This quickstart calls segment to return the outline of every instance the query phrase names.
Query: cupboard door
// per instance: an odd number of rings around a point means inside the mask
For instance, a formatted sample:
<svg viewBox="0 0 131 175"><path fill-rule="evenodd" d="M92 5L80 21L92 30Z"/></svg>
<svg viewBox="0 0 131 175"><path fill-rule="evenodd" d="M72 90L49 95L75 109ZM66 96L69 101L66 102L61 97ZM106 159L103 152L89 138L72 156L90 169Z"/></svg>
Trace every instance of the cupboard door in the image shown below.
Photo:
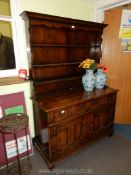
<svg viewBox="0 0 131 175"><path fill-rule="evenodd" d="M61 124L54 126L51 129L50 127L51 141L51 149L52 159L54 160L59 158L57 157L61 157L65 155L69 154L69 152L73 151L81 144L82 138L82 122L81 117L80 119L73 121L68 122L66 123L62 122Z"/></svg>
<svg viewBox="0 0 131 175"><path fill-rule="evenodd" d="M96 134L100 131L105 129L105 130L111 127L113 127L114 118L115 112L115 104L110 104L112 105L109 105L103 108L102 109L95 112L94 111L93 120L93 133Z"/></svg>
<svg viewBox="0 0 131 175"><path fill-rule="evenodd" d="M93 134L96 134L100 129L100 115L101 115L100 111L95 111L93 114Z"/></svg>
<svg viewBox="0 0 131 175"><path fill-rule="evenodd" d="M105 128L103 127L111 126L112 125L114 121L115 109L115 105L113 104L114 105L110 105L101 111L100 120L100 128Z"/></svg>
<svg viewBox="0 0 131 175"><path fill-rule="evenodd" d="M88 113L82 116L83 117L82 120L82 139L84 140L82 140L84 143L88 141L92 136L93 128L93 112L89 113Z"/></svg>

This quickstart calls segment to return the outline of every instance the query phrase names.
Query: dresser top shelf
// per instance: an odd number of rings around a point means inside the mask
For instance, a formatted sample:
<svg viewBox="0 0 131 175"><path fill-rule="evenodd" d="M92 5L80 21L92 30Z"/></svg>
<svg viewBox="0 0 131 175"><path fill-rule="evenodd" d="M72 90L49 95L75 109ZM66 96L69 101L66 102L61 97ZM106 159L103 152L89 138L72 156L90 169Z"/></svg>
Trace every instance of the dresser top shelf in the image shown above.
<svg viewBox="0 0 131 175"><path fill-rule="evenodd" d="M24 20L25 20L29 19L31 23L31 21L35 21L34 22L29 24L34 25L38 24L38 25L40 24L36 22L39 20L45 24L46 21L51 21L53 23L65 23L70 24L74 26L75 25L86 25L90 27L92 29L90 30L95 30L96 28L94 27L98 27L99 24L99 28L103 28L104 25L106 28L107 24L100 23L88 21L88 24L87 21L83 20L76 19L64 17L57 16L46 14L39 13L27 11L24 11L21 15ZM71 27L74 29L72 26Z"/></svg>
<svg viewBox="0 0 131 175"><path fill-rule="evenodd" d="M101 89L96 89L92 92L86 92L82 87L80 88L74 88L58 91L51 92L44 94L42 94L34 98L33 96L32 99L38 103L41 107L42 108L47 112L59 109L60 108L65 108L63 107L68 106L83 102L89 100L93 99L98 98L101 96L106 96L108 94L114 93L118 90L115 90L106 86L105 88Z"/></svg>

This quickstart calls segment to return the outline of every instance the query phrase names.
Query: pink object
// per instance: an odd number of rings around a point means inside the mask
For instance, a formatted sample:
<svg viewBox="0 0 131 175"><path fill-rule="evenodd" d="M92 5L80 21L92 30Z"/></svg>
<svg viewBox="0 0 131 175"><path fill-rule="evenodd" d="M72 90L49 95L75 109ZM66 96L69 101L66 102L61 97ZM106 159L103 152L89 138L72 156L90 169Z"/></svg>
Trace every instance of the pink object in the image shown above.
<svg viewBox="0 0 131 175"><path fill-rule="evenodd" d="M6 146L7 144L8 152L7 150L8 154L8 162L10 162L10 163L17 159L16 154L15 147L16 147L14 142L15 140L13 134L4 134L5 140ZM0 169L4 167L5 165L6 167L6 155L4 149L4 145L2 137L2 133L0 133L0 154L1 152L0 159ZM17 133L17 137L18 141L21 142L22 139L22 143L23 145L25 141L25 137L23 136L26 136L25 129L22 130ZM24 146L19 146L20 148L19 147L20 154L19 152L19 157L22 158L27 156L27 147ZM29 130L27 127L27 132L29 140L28 153L31 154L32 154L32 142L30 136ZM20 144L19 142L19 145L20 145Z"/></svg>
<svg viewBox="0 0 131 175"><path fill-rule="evenodd" d="M27 70L25 69L19 69L19 72L18 73L20 78L24 79L27 75Z"/></svg>
<svg viewBox="0 0 131 175"><path fill-rule="evenodd" d="M24 112L25 114L26 112L26 107L24 95L24 92L19 92L15 93L3 95L0 95L0 101L1 113L2 115L0 116L4 116L6 115L5 110L8 108L19 106L23 106ZM33 153L31 137L30 136L29 130L27 127L27 133L25 131L24 129L18 132L17 135L16 134L19 143L20 151L20 155L18 155L22 158L27 156L27 151L25 146L22 147L22 145L24 145L26 133L28 136L28 137L30 141L30 147L28 148L29 154L31 154ZM13 143L14 138L13 134L4 134L6 145L7 143L8 153L8 157L9 155L8 161L11 162L12 162L17 159L17 158L15 154L15 146L14 141ZM0 169L6 166L6 157L4 149L4 145L3 140L2 133L0 133Z"/></svg>

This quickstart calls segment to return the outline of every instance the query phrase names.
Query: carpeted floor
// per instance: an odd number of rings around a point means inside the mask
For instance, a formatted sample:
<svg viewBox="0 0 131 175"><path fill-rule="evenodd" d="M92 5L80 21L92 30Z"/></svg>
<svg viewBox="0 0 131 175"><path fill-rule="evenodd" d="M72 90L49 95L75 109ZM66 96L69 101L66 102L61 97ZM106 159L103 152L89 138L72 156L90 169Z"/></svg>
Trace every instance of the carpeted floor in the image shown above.
<svg viewBox="0 0 131 175"><path fill-rule="evenodd" d="M105 137L101 138L95 142L95 141L87 146L86 148L74 155L69 157L63 161L56 165L56 167L54 171L50 172L47 167L42 158L36 150L34 148L34 154L31 159L32 163L32 167L31 171L29 175L76 175L127 175L131 175L131 141L129 141L119 135L115 134L111 137ZM5 170L0 170L0 175L4 175L4 173L1 173Z"/></svg>
<svg viewBox="0 0 131 175"><path fill-rule="evenodd" d="M114 127L116 133L130 141L131 141L131 124L123 125L125 124L115 124Z"/></svg>

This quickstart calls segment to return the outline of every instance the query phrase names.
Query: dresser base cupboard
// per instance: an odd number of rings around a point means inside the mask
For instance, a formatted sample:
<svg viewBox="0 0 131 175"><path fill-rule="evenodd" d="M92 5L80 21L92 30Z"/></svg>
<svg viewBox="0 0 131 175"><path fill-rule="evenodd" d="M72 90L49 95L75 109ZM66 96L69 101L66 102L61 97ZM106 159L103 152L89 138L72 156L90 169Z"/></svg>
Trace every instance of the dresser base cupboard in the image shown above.
<svg viewBox="0 0 131 175"><path fill-rule="evenodd" d="M28 47L30 46L29 62L30 64L30 76L33 82L32 98L34 106L35 138L36 142L35 143L38 149L43 157L49 168L53 168L57 162L88 145L89 141L96 137L104 134L111 135L113 132L114 117L117 91L109 87L106 87L102 89L95 89L91 92L84 91L82 84L82 75L86 72L78 67L81 61L87 58L93 59L98 63L100 62L102 37L103 29L108 25L98 23L66 18L31 12L23 12L21 16L25 21L25 31L26 29Z"/></svg>
<svg viewBox="0 0 131 175"><path fill-rule="evenodd" d="M50 168L53 168L58 160L62 159L76 151L82 149L82 147L88 144L90 140L94 137L98 137L100 135L105 134L109 135L113 134L113 129L115 109L116 99L116 95L117 91L108 87L101 90L97 89L90 93L84 91L83 88L70 89L51 93L39 96L34 100L35 115L36 137L36 143L37 147L41 153Z"/></svg>

